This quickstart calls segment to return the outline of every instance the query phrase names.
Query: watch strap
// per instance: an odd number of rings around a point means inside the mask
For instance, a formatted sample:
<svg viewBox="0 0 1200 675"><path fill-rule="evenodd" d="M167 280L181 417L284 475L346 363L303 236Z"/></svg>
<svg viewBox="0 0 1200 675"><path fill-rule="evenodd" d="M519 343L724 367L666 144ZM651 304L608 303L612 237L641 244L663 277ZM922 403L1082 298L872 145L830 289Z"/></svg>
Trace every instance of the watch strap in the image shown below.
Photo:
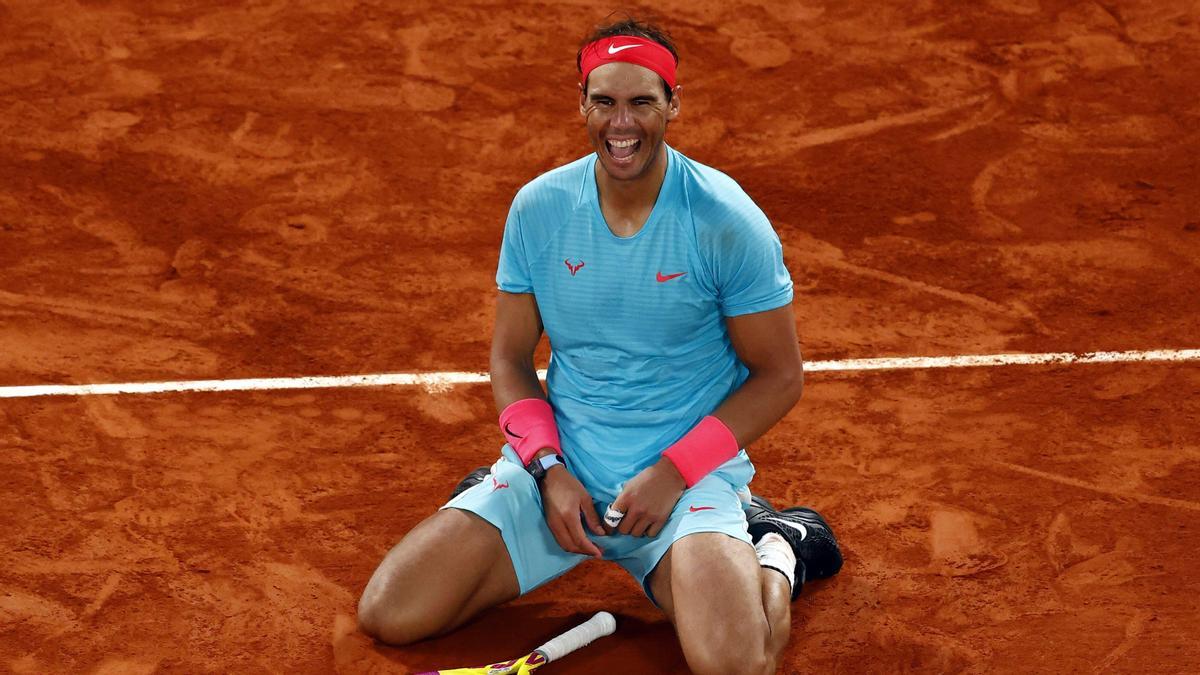
<svg viewBox="0 0 1200 675"><path fill-rule="evenodd" d="M563 465L564 463L561 456L557 454L550 454L535 460L534 461L540 465L543 474L555 465Z"/></svg>

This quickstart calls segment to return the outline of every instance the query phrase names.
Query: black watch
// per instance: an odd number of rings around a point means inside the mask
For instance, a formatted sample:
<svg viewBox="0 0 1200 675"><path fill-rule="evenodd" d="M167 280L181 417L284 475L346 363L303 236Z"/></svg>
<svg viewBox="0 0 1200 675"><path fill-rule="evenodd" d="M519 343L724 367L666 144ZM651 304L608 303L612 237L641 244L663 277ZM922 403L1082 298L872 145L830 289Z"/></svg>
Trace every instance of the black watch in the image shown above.
<svg viewBox="0 0 1200 675"><path fill-rule="evenodd" d="M537 459L532 460L525 468L540 486L540 485L548 470L555 465L565 465L561 456L556 454L550 454Z"/></svg>

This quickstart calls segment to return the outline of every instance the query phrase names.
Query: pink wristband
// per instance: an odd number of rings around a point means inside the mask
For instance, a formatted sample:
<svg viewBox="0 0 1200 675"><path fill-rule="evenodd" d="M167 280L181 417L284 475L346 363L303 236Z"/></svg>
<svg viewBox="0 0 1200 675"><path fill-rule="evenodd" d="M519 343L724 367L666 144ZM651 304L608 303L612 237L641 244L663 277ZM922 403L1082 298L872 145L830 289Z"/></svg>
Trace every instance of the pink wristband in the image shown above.
<svg viewBox="0 0 1200 675"><path fill-rule="evenodd" d="M663 455L673 463L684 479L687 487L692 487L709 473L739 453L740 447L732 432L721 420L711 415L705 417L690 431L664 451Z"/></svg>
<svg viewBox="0 0 1200 675"><path fill-rule="evenodd" d="M551 448L561 455L559 435L552 408L546 400L538 398L529 398L513 402L502 411L499 418L500 426L509 444L515 449L523 464L528 464L534 455L543 448Z"/></svg>

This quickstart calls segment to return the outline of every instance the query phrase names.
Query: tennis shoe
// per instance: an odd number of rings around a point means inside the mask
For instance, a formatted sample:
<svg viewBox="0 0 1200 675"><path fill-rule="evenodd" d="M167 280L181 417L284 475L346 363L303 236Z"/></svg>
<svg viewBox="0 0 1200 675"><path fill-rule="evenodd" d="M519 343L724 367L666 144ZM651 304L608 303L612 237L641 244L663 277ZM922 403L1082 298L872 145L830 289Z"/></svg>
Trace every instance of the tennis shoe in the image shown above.
<svg viewBox="0 0 1200 675"><path fill-rule="evenodd" d="M750 505L745 508L748 524L748 529L754 544L766 534L772 532L779 534L791 545L797 559L793 595L794 599L805 581L826 578L834 575L842 568L843 558L832 530L823 517L813 509L802 507L793 507L778 511L767 499L753 495Z"/></svg>
<svg viewBox="0 0 1200 675"><path fill-rule="evenodd" d="M470 488L484 481L490 472L490 467L484 466L474 470L458 483L450 495L449 499L452 500Z"/></svg>

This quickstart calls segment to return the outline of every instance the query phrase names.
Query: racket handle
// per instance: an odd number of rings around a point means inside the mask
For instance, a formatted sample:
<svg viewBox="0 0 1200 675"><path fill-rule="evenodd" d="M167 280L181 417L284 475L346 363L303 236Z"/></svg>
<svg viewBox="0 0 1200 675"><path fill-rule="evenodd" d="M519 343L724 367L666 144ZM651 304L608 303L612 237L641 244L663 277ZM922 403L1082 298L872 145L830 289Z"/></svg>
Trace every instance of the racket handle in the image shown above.
<svg viewBox="0 0 1200 675"><path fill-rule="evenodd" d="M547 662L555 661L601 637L612 634L615 630L615 618L608 611L601 611L582 624L550 640L536 650L546 657Z"/></svg>

